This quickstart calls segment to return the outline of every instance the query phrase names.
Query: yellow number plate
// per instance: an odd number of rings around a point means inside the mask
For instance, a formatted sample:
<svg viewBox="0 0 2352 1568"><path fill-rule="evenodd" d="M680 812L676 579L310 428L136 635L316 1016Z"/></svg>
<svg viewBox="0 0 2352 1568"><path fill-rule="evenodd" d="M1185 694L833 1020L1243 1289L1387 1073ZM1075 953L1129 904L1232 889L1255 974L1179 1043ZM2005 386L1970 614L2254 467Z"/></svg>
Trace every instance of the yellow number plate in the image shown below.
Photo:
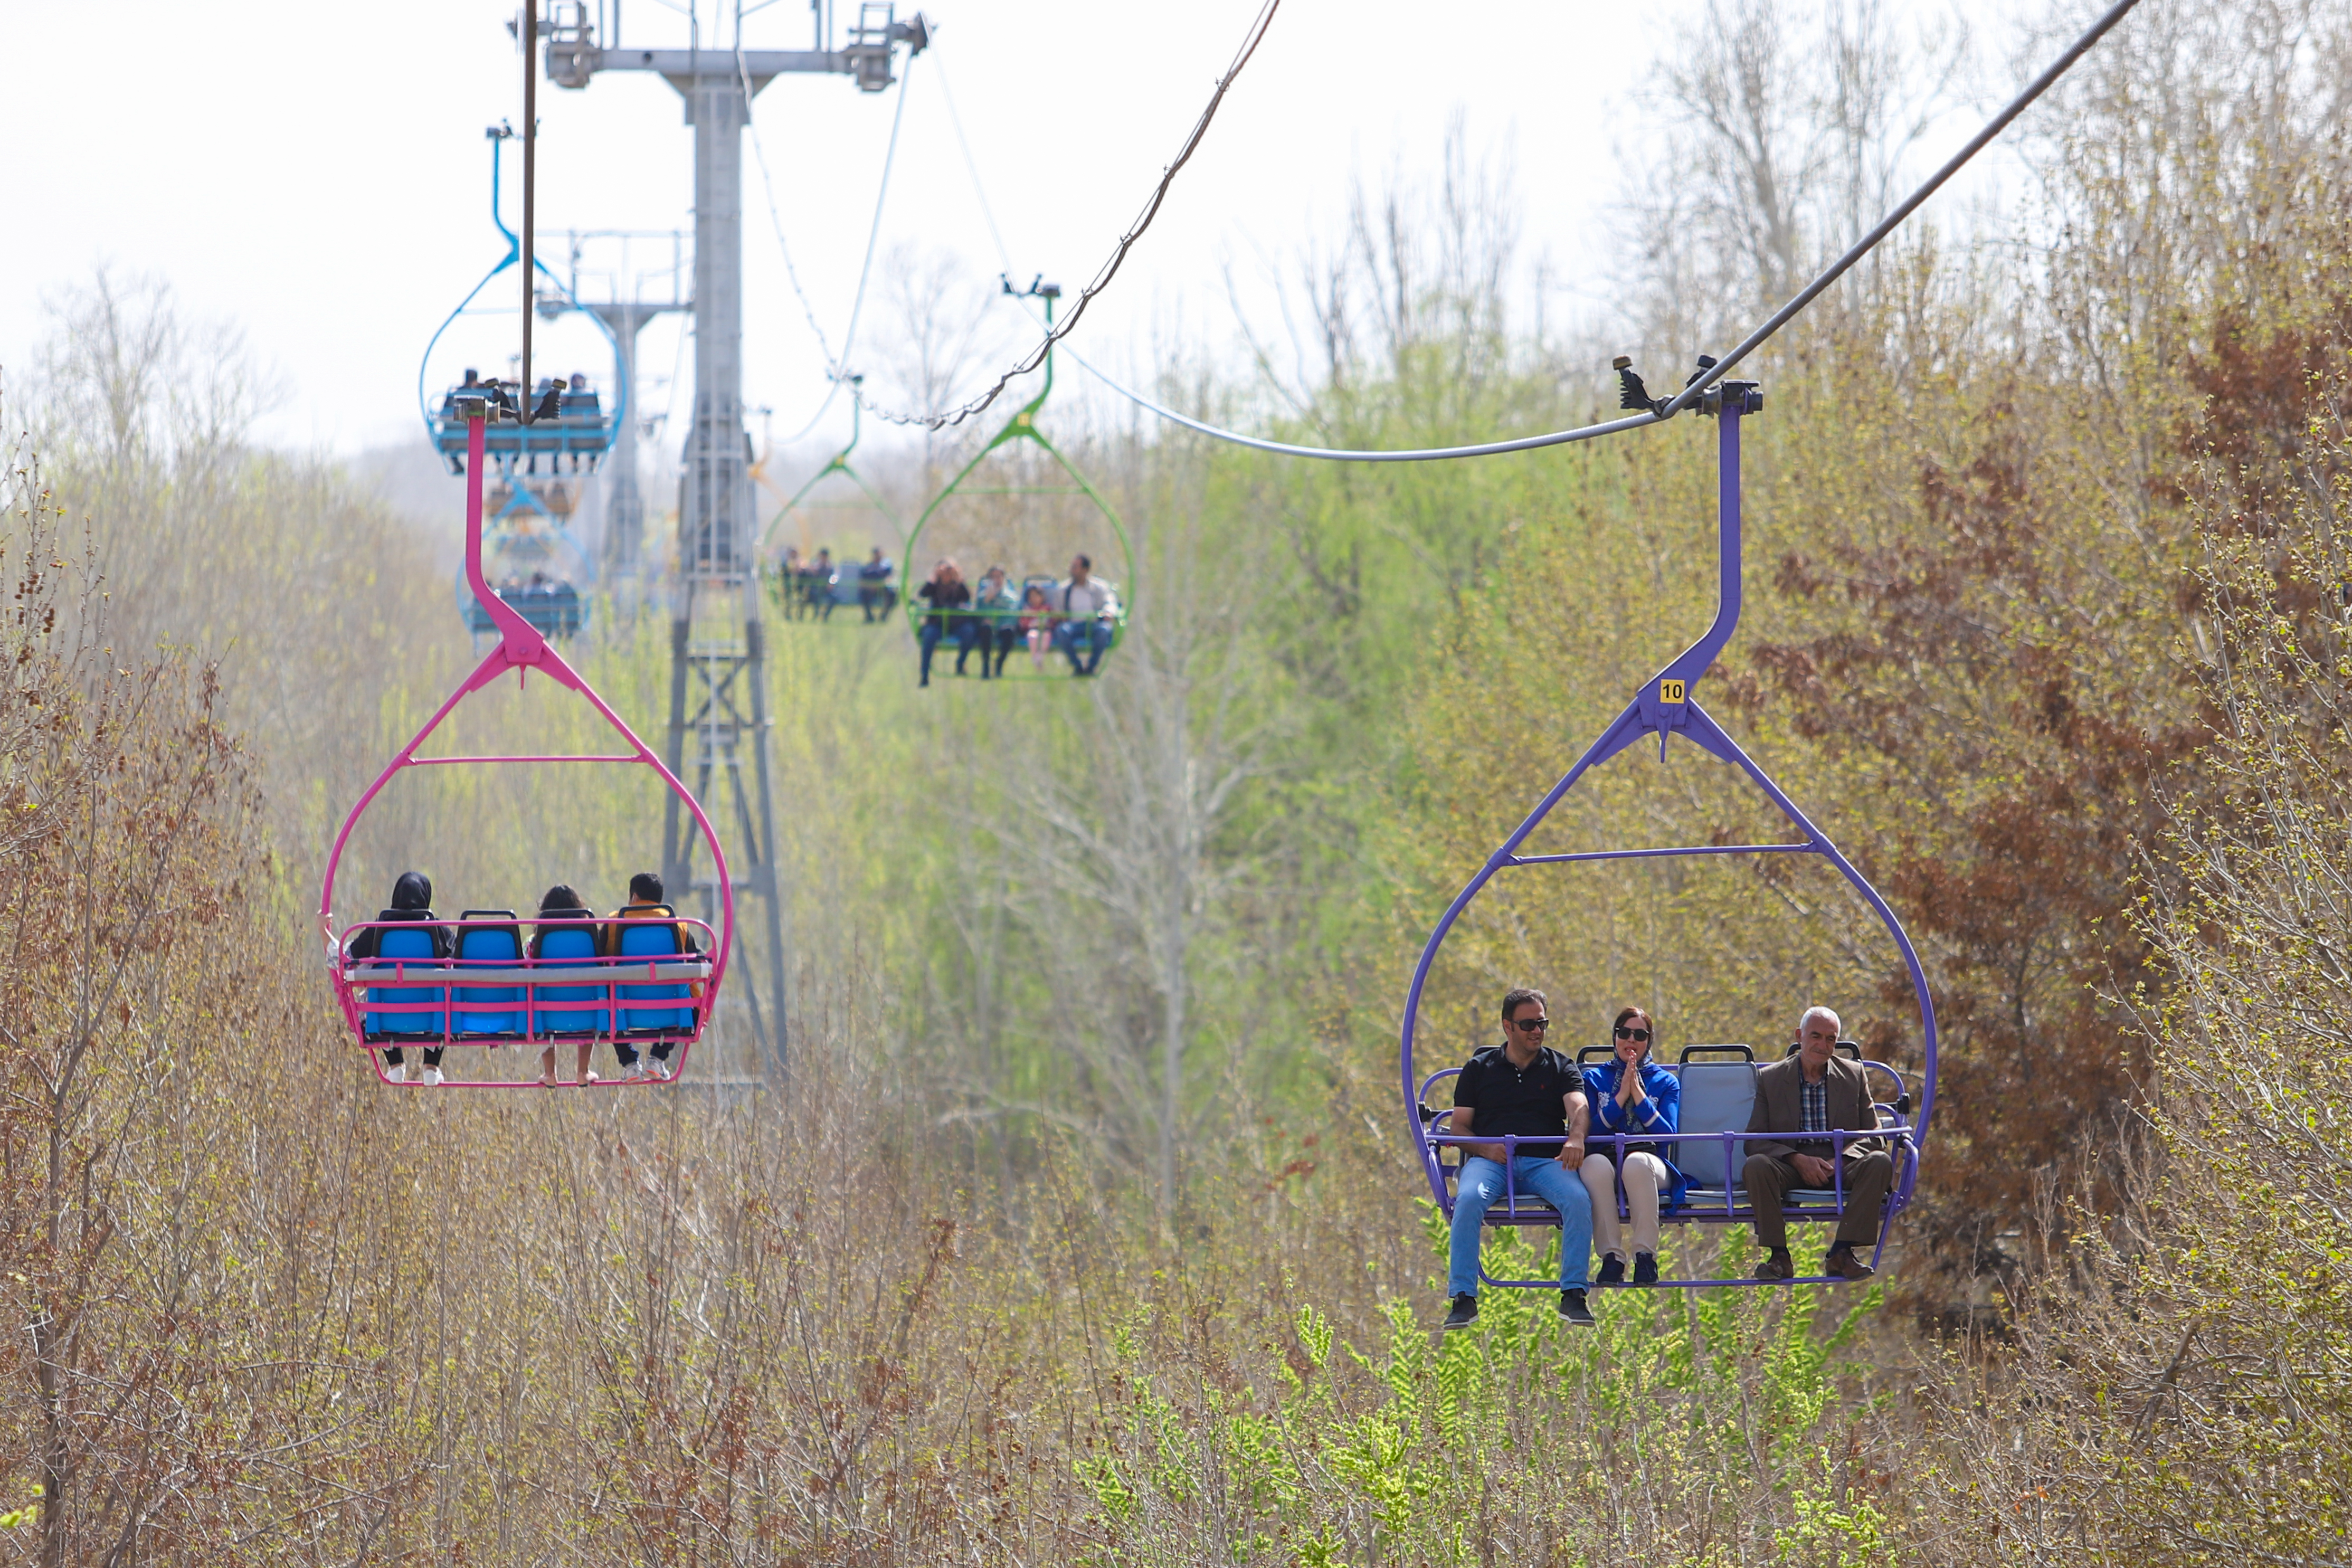
<svg viewBox="0 0 2352 1568"><path fill-rule="evenodd" d="M1686 701L1686 684L1681 679L1662 679L1659 684L1658 694L1661 704L1679 705Z"/></svg>

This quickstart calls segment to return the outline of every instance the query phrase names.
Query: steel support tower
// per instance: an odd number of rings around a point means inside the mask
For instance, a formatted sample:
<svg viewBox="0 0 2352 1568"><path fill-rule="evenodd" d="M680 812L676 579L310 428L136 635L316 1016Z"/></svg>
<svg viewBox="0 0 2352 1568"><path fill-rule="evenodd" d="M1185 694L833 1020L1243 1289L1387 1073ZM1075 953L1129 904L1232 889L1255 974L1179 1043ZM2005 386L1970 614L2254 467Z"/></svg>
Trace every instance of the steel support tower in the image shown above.
<svg viewBox="0 0 2352 1568"><path fill-rule="evenodd" d="M716 821L735 824L735 891L764 900L767 920L738 924L762 946L760 980L751 966L738 967L756 1041L786 1071L787 921L775 829L761 594L753 554L758 532L741 377L742 134L754 96L779 74L849 75L862 91L878 92L891 84L894 49L902 43L917 53L929 41L921 15L899 24L890 5L864 0L847 47L831 49L820 9L816 48L800 51L742 48L737 16L735 47L702 47L698 21L691 48L625 48L614 35L600 45L586 5L558 5L544 24L547 76L562 88L584 89L598 71L630 70L657 73L679 92L695 135L695 411L684 450L673 616L667 762ZM708 904L716 887L694 875L695 835L672 800L664 821L664 877L675 898L692 886Z"/></svg>
<svg viewBox="0 0 2352 1568"><path fill-rule="evenodd" d="M640 549L646 512L639 481L635 394L638 382L636 375L638 340L643 328L662 312L691 307L617 301L583 302L583 308L597 316L614 334L620 349L622 375L632 394L631 417L618 432L606 463L609 476L605 502L603 568L614 604L628 603L633 612L642 598L643 581Z"/></svg>
<svg viewBox="0 0 2352 1568"><path fill-rule="evenodd" d="M575 308L598 319L612 334L618 349L620 386L626 389L628 413L602 466L605 480L600 576L614 604L633 621L645 595L640 557L645 509L638 468L638 342L643 329L661 315L693 309L686 277L688 237L683 231L617 230L574 231L564 235L569 253L569 294L543 287L537 298L541 317L551 320ZM668 265L640 268L634 262L646 248L668 250ZM601 277L608 281L605 298L592 298L585 279ZM648 279L666 281L667 287L646 288ZM609 266L590 264L617 255Z"/></svg>

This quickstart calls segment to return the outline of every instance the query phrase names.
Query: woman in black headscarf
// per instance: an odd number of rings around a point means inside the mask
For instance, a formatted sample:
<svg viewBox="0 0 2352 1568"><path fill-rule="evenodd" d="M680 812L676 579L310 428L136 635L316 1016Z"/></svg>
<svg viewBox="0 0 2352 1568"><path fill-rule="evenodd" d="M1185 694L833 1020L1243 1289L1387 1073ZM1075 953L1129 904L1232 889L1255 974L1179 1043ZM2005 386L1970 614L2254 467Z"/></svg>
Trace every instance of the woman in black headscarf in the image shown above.
<svg viewBox="0 0 2352 1568"><path fill-rule="evenodd" d="M377 923L424 923L428 954L405 951L385 956L382 938L386 935L381 924L368 925L352 938L346 956L353 961L388 956L447 959L455 949L449 927L436 923L431 906L432 884L425 873L412 871L400 873L394 889L391 907L378 912ZM378 1016L378 1022L398 1023L414 1019L412 1027L381 1030L379 1035L443 1032L427 1021L433 1015L387 1013ZM423 1083L436 1087L443 1082L440 1066L445 1046L430 1046L423 1051ZM383 1051L384 1063L395 1078L404 1079L403 1049L395 1044ZM396 946L413 949L414 944L403 943Z"/></svg>

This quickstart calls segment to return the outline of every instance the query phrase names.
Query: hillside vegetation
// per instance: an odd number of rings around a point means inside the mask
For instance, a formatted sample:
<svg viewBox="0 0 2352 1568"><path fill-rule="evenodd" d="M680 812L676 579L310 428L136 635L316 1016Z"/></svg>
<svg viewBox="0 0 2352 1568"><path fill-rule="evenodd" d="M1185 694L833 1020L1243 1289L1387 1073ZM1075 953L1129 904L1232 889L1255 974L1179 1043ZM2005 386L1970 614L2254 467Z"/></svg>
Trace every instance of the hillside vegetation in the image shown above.
<svg viewBox="0 0 2352 1568"><path fill-rule="evenodd" d="M1753 361L1747 620L1697 695L1885 890L1925 954L1945 1037L1936 1137L1886 1275L1865 1290L1603 1294L1599 1333L1570 1337L1540 1293L1492 1292L1476 1333L1434 1335L1444 1245L1403 1134L1394 1051L1405 977L1436 913L1643 679L1695 636L1711 610L1713 428L1693 418L1612 443L1439 466L1307 465L1127 425L1071 443L1128 519L1138 550L1133 633L1098 683L917 691L902 628L775 626L772 696L793 934L792 1077L735 1044L711 1058L745 1084L612 1095L386 1092L339 1030L312 920L327 841L347 804L457 678L467 654L427 542L332 467L253 449L235 344L185 328L160 290L104 278L63 305L50 357L10 387L0 796L0 1561L33 1563L2345 1563L2352 1490L2352 229L2340 133L2352 66L2346 5L2149 0L2035 118L2011 204L1910 231ZM1878 203L1907 136L1895 105L1955 55L1836 6L1696 33L1650 88L1676 206L1619 284L1646 310L1640 344L1597 344L1509 311L1521 267L1500 181L1366 200L1312 296L1323 359L1307 388L1195 378L1173 394L1297 440L1415 446L1576 423L1604 405L1607 353L1637 348L1655 386L1781 294ZM1475 907L1432 977L1425 1050L1475 1049L1505 985L1543 985L1572 1047L1637 1001L1680 1043L1780 1043L1804 1005L1835 1005L1874 1055L1916 1070L1920 1026L1885 933L1835 883L1727 861L1695 869L1527 872ZM607 907L659 849L650 796L599 780L559 795L436 777L388 801L354 850L359 899L404 864L430 870L446 904L515 904L565 879ZM1609 766L1541 846L1756 841L1765 806L1685 747ZM667 629L646 621L583 642L583 667L646 731L666 706ZM585 722L529 691L467 716L484 733L572 743ZM1665 1243L1694 1267L1749 1267L1749 1242L1685 1228Z"/></svg>

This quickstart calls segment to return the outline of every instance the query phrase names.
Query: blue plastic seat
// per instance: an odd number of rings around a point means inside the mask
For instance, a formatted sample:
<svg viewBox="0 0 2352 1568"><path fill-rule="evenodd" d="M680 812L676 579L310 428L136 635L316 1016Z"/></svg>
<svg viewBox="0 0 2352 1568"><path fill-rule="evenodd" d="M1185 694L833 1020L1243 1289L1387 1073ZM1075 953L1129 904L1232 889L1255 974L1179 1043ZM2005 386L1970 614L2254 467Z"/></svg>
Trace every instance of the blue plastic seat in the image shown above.
<svg viewBox="0 0 2352 1568"><path fill-rule="evenodd" d="M1744 1152L1735 1156L1727 1151L1740 1147L1717 1137L1701 1139L1691 1134L1747 1131L1754 1110L1756 1069L1749 1061L1689 1061L1680 1065L1681 1092L1679 1131L1685 1135L1670 1156L1696 1191L1710 1192L1719 1205L1729 1174L1744 1164Z"/></svg>
<svg viewBox="0 0 2352 1568"><path fill-rule="evenodd" d="M667 918L634 919L619 925L618 954L629 957L659 957L677 955L681 951L675 925ZM693 1030L694 1013L690 1008L623 1008L620 1018L622 1030L630 1033L685 1033ZM620 986L619 994L623 999L684 998L690 995L686 984ZM673 913L664 904L664 914Z"/></svg>
<svg viewBox="0 0 2352 1568"><path fill-rule="evenodd" d="M609 988L600 985L565 986L536 986L532 1011L534 1035L591 1036L611 1033L612 1010L609 1006L557 1008L552 1003L606 1002ZM538 939L539 964L544 967L569 967L568 961L578 960L582 969L596 969L596 926L586 919L552 928L543 926Z"/></svg>
<svg viewBox="0 0 2352 1568"><path fill-rule="evenodd" d="M443 1035L446 1029L446 1013L438 1005L428 1010L406 1010L364 1014L363 1030L368 1036ZM442 961L434 956L432 933L425 927L404 928L390 925L376 932L378 961L402 960L414 965L438 967ZM446 989L439 987L371 987L366 996L371 1003L392 1004L444 1003Z"/></svg>
<svg viewBox="0 0 2352 1568"><path fill-rule="evenodd" d="M461 913L456 956L462 960L520 966L522 956L520 931L509 910L468 910ZM521 1010L467 1011L467 1004L520 1001L524 989L518 986L459 986L456 993L455 1031L462 1036L515 1038L524 1033L525 1015Z"/></svg>

